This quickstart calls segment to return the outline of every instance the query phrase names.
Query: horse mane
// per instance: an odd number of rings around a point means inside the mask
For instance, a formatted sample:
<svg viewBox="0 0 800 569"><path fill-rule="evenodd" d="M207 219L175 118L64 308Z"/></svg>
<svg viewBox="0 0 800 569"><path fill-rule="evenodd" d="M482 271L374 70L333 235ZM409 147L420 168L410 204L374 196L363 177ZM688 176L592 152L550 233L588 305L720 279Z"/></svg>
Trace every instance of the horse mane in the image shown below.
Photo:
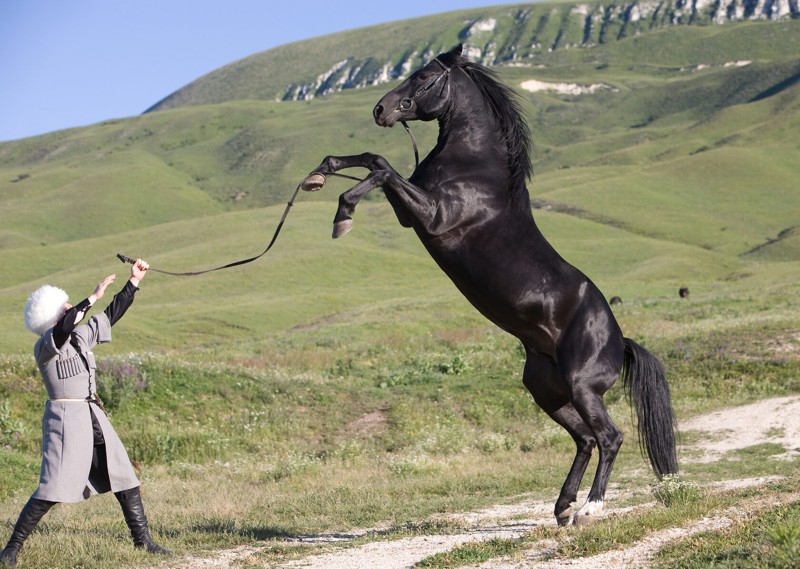
<svg viewBox="0 0 800 569"><path fill-rule="evenodd" d="M449 67L458 67L465 71L479 89L488 108L498 125L507 148L508 165L511 173L512 192L522 191L525 187L525 182L533 173L531 158L532 141L529 128L525 119L518 94L499 80L496 72L480 64L473 62L454 52L439 54L438 59Z"/></svg>

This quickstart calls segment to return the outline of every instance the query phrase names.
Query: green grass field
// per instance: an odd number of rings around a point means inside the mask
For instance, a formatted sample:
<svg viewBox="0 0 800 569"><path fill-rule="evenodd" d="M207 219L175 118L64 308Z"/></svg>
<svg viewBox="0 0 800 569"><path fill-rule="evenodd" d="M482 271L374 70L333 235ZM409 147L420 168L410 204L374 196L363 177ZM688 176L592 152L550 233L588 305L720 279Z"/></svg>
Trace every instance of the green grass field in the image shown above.
<svg viewBox="0 0 800 569"><path fill-rule="evenodd" d="M210 555L216 550L255 543L264 548L248 567L265 567L313 552L313 546L284 547L280 537L384 526L365 540L451 531L430 521L442 513L470 511L525 495L554 501L572 458L574 444L533 403L520 382L524 356L516 341L487 322L455 290L377 190L358 207L353 231L338 241L329 237L337 197L349 183L333 178L319 194L301 194L273 251L253 264L189 279L149 273L129 314L114 329L114 343L98 348L103 394L116 428L142 470L143 492L155 533L181 555ZM524 79L611 85L617 90L582 96L522 92L534 137L534 178L529 182L537 223L559 252L596 282L607 297L619 295L625 303L614 308L625 334L644 344L666 363L678 420L722 407L799 393L800 265L800 178L797 168L800 85L789 80L798 74L797 21L663 29L586 49L537 54L537 67L500 67L501 77L517 89ZM43 282L61 286L79 302L105 274L128 275L115 253L145 257L154 267L175 271L205 269L262 252L298 182L328 154L381 152L403 173L414 169L411 145L402 129L380 129L371 122L371 107L388 87L371 87L302 102L239 100L170 109L0 145L0 539L5 539L37 481L44 391L30 353L35 338L24 328L22 312L28 294ZM696 496L681 504L603 521L576 539L547 527L521 541L425 564L448 568L504 555L532 540L555 539L564 558L613 549L655 531L763 498L786 505L757 511L738 527L701 538L692 547L664 552L664 567L705 567L711 557L761 559L764 567L789 567L780 560L797 545L797 461L779 462L760 447L712 465L685 464L682 479L698 484L748 476L784 476L785 480L758 490ZM115 501L106 497L55 509L26 544L19 567L145 567L153 561L131 549ZM638 452L628 406L617 386L606 396L610 412L627 436L612 482L637 491L633 505L653 499L646 490L655 480ZM405 23L359 36L363 52L411 27ZM435 143L436 124L411 125L423 149ZM337 45L343 38L329 37L311 50ZM296 47L268 55L279 61ZM434 19L420 37L443 24ZM724 66L748 58L750 65Z"/></svg>

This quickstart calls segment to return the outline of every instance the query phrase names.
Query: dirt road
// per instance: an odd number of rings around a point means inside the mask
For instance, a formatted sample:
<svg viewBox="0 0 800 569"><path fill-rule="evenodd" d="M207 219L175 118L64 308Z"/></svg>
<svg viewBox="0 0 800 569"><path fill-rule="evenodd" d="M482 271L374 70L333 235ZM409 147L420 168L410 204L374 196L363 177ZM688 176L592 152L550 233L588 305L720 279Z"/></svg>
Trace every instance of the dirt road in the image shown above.
<svg viewBox="0 0 800 569"><path fill-rule="evenodd" d="M522 499L518 503L503 505L480 511L454 516L465 529L459 533L444 535L425 535L393 540L375 541L352 547L334 547L363 536L371 530L357 530L344 535L311 535L269 545L313 544L320 546L320 553L303 558L273 565L277 569L406 569L430 555L448 551L466 543L501 538L519 538L538 526L555 524L550 503ZM729 451L764 443L775 443L785 450L774 459L788 459L800 455L800 395L761 401L750 405L718 411L683 422L680 426L682 432L700 432L703 442L681 448L682 461L715 461ZM627 549L608 552L588 558L551 562L545 561L554 543L540 542L531 544L522 557L512 560L497 559L471 569L571 568L584 569L599 567L610 569L645 567L657 550L669 542L698 532L723 528L731 523L738 513L701 519L687 526L672 528L654 533ZM205 568L222 569L241 565L261 550L260 546L248 546L219 552L208 558L185 558L181 568ZM718 484L717 488L730 488L766 484L769 478L729 480ZM615 495L611 490L608 495L609 513L624 512L623 508L614 509Z"/></svg>

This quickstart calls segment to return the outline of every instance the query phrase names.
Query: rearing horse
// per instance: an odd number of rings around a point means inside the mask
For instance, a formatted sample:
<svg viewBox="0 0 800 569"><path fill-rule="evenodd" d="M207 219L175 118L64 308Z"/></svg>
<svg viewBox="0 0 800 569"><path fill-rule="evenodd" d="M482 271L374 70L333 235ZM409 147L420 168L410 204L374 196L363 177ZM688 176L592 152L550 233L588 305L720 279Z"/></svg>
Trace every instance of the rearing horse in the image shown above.
<svg viewBox="0 0 800 569"><path fill-rule="evenodd" d="M438 142L406 181L383 157L369 153L352 156L328 156L301 184L305 190L320 190L326 176L345 168L360 167L370 170L366 178L340 196L332 236L339 237L350 231L356 205L371 190L382 187L402 226L412 227L434 260L464 295L488 319L523 342L526 358L522 380L538 405L573 437L578 450L554 508L559 525L588 522L601 512L611 471L623 438L604 407L603 396L620 375L637 412L640 445L658 476L677 472L674 426L669 390L661 364L651 353L623 335L603 295L592 281L557 254L539 230L532 215L526 180L532 172L530 134L515 93L497 80L492 70L463 58L460 45L429 62L379 101L372 113L377 124L388 128L403 120L439 120ZM595 446L599 447L599 461L587 502L575 512L578 489Z"/></svg>

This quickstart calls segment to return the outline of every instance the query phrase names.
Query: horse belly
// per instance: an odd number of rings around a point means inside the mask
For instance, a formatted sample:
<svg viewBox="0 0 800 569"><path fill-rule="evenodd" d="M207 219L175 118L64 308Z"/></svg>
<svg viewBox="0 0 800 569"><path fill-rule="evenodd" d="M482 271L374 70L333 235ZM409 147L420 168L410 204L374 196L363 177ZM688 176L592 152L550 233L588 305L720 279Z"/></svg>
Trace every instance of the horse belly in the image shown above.
<svg viewBox="0 0 800 569"><path fill-rule="evenodd" d="M463 223L456 238L421 239L432 257L471 304L488 319L538 352L554 355L561 338L582 303L605 303L602 295L586 276L563 259L540 232L529 212L522 212L506 209L481 223Z"/></svg>
<svg viewBox="0 0 800 569"><path fill-rule="evenodd" d="M467 279L448 274L455 285L470 303L484 316L502 329L520 339L525 344L534 348L539 352L554 356L559 339L574 308L574 299L560 291L546 288L547 280L533 280L527 279L521 283L516 281L514 276L495 274L477 275L473 278Z"/></svg>

